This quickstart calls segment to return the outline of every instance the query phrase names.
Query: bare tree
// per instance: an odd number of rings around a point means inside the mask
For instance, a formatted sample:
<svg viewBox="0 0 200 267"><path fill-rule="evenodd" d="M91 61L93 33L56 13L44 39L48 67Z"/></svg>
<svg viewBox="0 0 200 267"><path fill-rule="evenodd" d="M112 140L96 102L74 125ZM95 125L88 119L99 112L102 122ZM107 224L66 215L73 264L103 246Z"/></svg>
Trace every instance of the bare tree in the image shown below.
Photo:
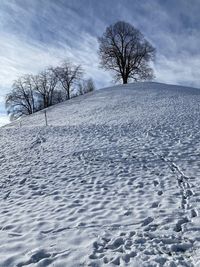
<svg viewBox="0 0 200 267"><path fill-rule="evenodd" d="M62 91L64 90L60 90L59 86L55 91L54 89L52 104L53 105L57 104L61 102L65 101L66 97L64 92Z"/></svg>
<svg viewBox="0 0 200 267"><path fill-rule="evenodd" d="M106 30L102 37L98 38L99 44L100 66L105 69L113 71L115 79L118 80L122 79L123 83L125 84L132 79L136 81L139 80L145 80L153 78L153 70L149 64L154 58L155 54L155 49L144 37L138 29L134 28L131 24L121 21L109 26Z"/></svg>
<svg viewBox="0 0 200 267"><path fill-rule="evenodd" d="M75 65L68 61L64 61L62 65L54 69L55 74L56 72L56 77L57 77L63 89L65 90L66 94L66 100L70 99L71 97L71 92L73 91L74 87L74 85L78 83L81 79L83 75L83 71L80 65Z"/></svg>
<svg viewBox="0 0 200 267"><path fill-rule="evenodd" d="M86 80L85 91L85 93L91 92L95 90L95 87L94 82L92 78L88 78L90 79Z"/></svg>
<svg viewBox="0 0 200 267"><path fill-rule="evenodd" d="M26 75L22 77L21 77L13 83L12 90L6 97L6 106L9 116L10 114L13 119L15 119L23 115L28 115L34 113L37 109L35 102L34 89L32 81L33 77L32 75Z"/></svg>
<svg viewBox="0 0 200 267"><path fill-rule="evenodd" d="M90 79L84 80L78 84L78 95L82 95L86 93L91 92L95 90L95 86L92 78L88 78Z"/></svg>
<svg viewBox="0 0 200 267"><path fill-rule="evenodd" d="M55 73L53 68L49 68L41 72L33 78L34 84L35 89L41 97L42 99L42 108L46 108L52 105L54 100L54 92L55 92L58 81L58 78L56 74Z"/></svg>

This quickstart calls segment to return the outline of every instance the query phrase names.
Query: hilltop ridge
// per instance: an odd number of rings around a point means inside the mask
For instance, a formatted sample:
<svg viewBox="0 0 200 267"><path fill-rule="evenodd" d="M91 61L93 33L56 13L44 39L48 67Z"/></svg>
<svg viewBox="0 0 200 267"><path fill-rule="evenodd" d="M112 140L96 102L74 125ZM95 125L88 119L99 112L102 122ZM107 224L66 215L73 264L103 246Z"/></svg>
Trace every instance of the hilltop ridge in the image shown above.
<svg viewBox="0 0 200 267"><path fill-rule="evenodd" d="M186 101L188 96L199 96L200 90L195 88L186 87L175 85L170 85L161 83L149 82L139 82L137 83L132 83L124 85L117 85L104 88L91 93L74 98L46 109L48 117L48 124L54 126L59 126L83 124L102 123L113 123L117 118L121 120L126 119L128 116L123 112L134 113L136 109L139 112L138 108L150 103L151 107L149 107L153 113L153 102L157 103L162 113L164 107L161 105L164 97L168 104L173 106L172 98L177 98L181 95L182 99ZM44 109L32 115L21 118L21 125L26 126L41 126L45 125L44 116ZM17 121L5 126L8 127L19 125L19 119ZM102 117L101 114L105 114L109 112L108 116Z"/></svg>

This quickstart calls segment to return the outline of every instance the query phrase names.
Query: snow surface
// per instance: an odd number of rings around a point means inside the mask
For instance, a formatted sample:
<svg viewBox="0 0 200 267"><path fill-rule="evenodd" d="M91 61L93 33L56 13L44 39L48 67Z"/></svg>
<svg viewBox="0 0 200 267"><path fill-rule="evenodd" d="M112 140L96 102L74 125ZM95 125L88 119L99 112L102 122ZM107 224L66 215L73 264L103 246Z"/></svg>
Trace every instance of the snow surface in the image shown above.
<svg viewBox="0 0 200 267"><path fill-rule="evenodd" d="M103 89L71 100L47 109L48 127L45 126L43 111L10 124L0 130L0 160L1 164L0 175L0 266L6 267L39 266L71 267L82 266L129 266L135 267L148 266L200 266L200 221L199 217L200 203L200 90L155 83L137 83Z"/></svg>

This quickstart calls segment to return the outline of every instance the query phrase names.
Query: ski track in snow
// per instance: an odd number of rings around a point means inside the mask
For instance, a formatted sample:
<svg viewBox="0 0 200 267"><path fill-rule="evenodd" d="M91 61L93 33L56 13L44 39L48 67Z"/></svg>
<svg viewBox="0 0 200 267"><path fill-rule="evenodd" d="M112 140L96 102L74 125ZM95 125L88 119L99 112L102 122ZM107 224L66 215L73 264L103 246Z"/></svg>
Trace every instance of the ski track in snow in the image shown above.
<svg viewBox="0 0 200 267"><path fill-rule="evenodd" d="M63 267L90 266L153 266L200 266L200 221L199 217L200 205L200 142L200 90L154 83L137 83L105 89L76 98L48 109L47 113L49 126L45 128L43 111L22 119L20 129L18 121L0 129L0 162L1 166L0 179L0 263L0 267L47 266Z"/></svg>

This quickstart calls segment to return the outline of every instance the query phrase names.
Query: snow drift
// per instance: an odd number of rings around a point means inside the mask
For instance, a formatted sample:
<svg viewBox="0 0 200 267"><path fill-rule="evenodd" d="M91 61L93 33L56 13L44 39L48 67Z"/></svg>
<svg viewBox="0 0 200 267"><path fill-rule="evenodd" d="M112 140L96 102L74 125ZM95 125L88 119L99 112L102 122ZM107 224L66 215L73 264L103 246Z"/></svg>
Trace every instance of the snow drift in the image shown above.
<svg viewBox="0 0 200 267"><path fill-rule="evenodd" d="M191 88L155 83L136 83L107 88L70 100L47 109L48 126L45 126L43 111L14 122L0 129L1 149L0 160L1 164L0 175L0 215L0 266L54 266L58 267L95 266L200 266L200 222L199 218L200 200L200 129L200 90Z"/></svg>

